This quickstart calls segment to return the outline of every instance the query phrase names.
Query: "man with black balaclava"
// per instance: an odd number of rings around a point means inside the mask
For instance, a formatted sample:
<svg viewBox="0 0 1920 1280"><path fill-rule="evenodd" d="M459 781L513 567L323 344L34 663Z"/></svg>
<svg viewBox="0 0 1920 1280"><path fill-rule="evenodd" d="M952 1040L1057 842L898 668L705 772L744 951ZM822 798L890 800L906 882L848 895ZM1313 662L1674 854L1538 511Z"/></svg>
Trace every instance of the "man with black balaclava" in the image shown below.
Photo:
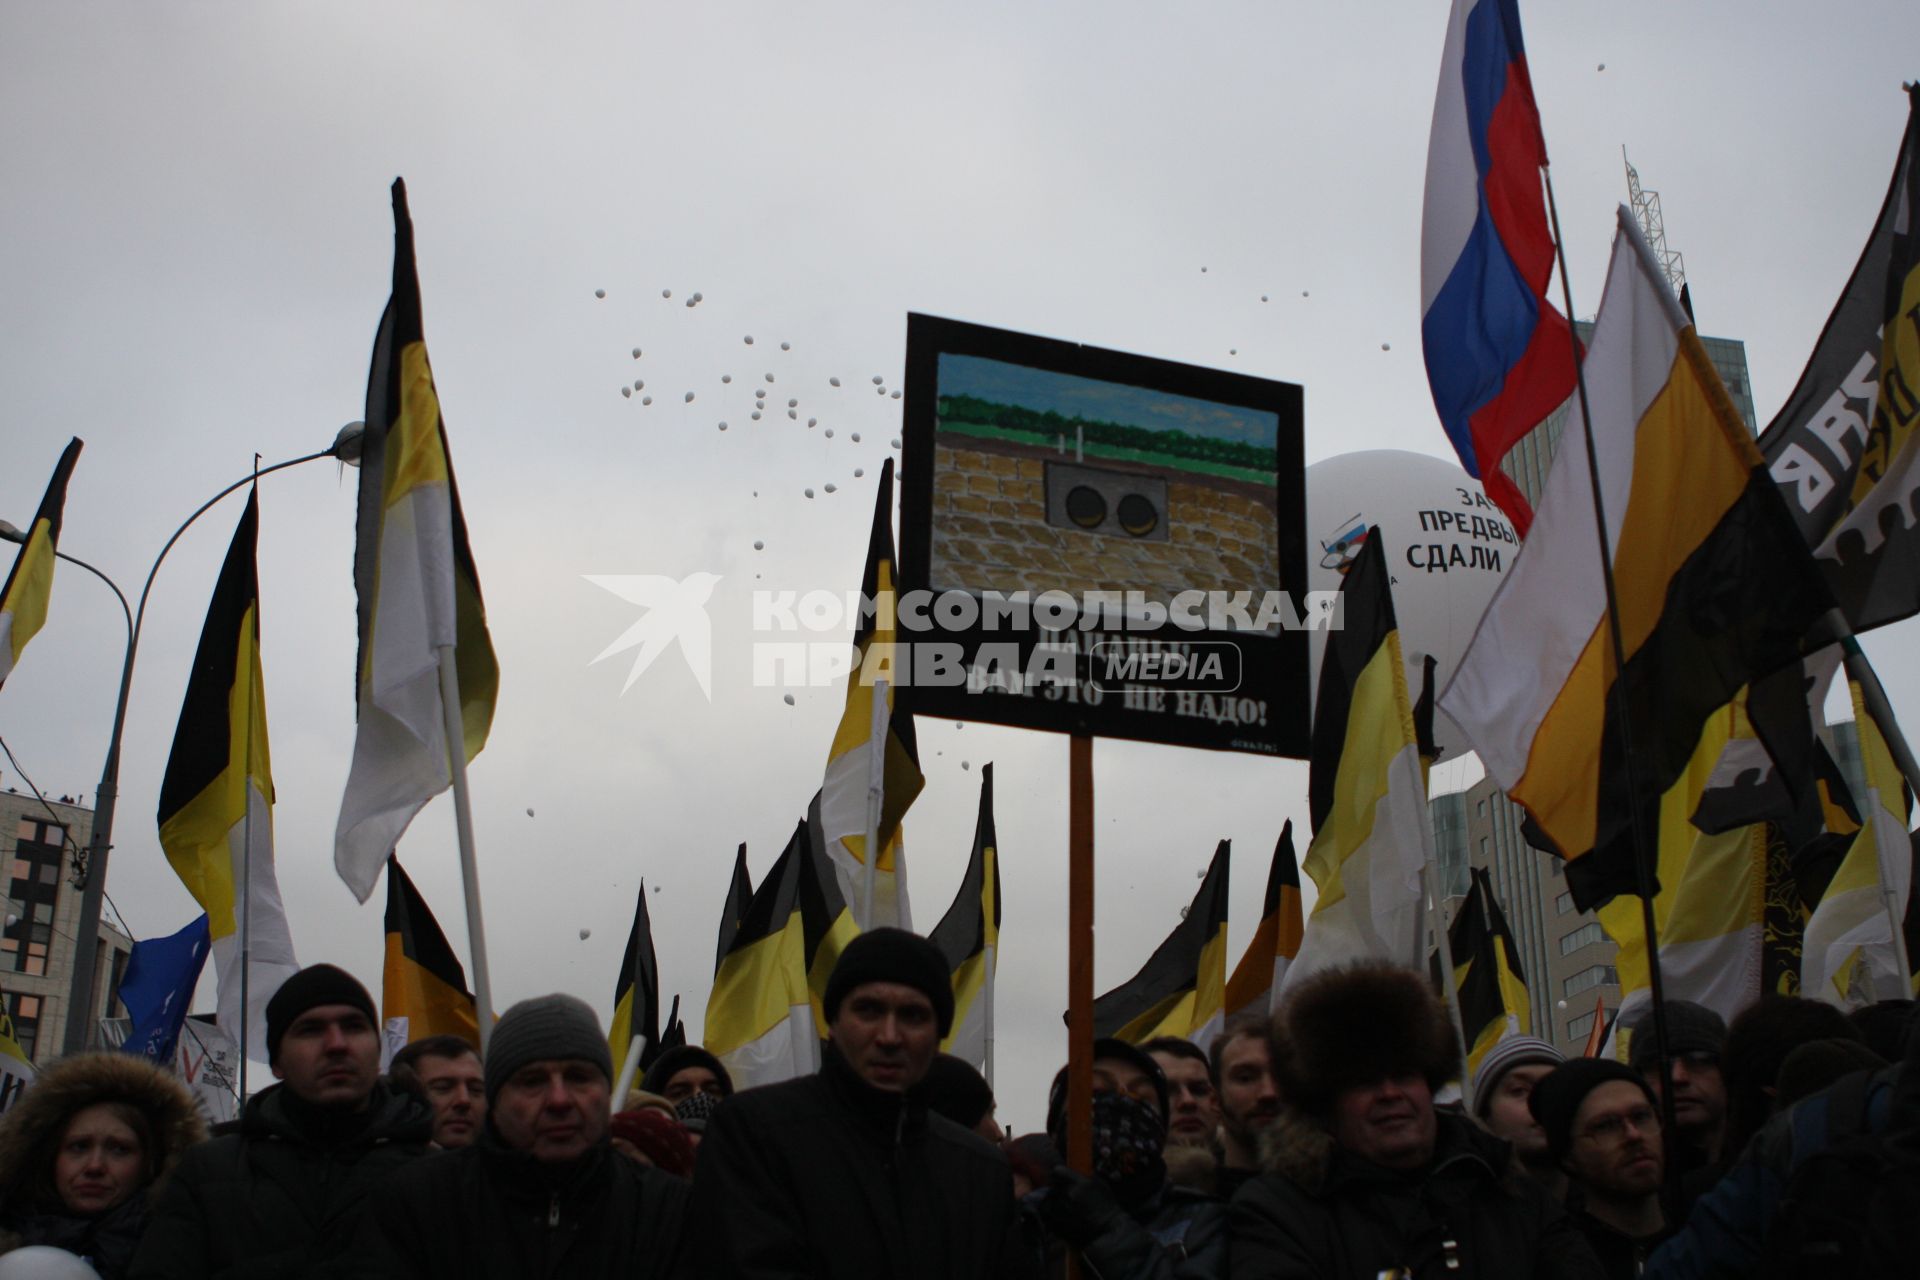
<svg viewBox="0 0 1920 1280"><path fill-rule="evenodd" d="M1051 1238L1047 1251L1050 1268L1064 1248L1075 1250L1101 1280L1153 1280L1225 1276L1226 1257L1226 1208L1220 1201L1169 1183L1164 1157L1167 1135L1168 1084L1153 1056L1119 1039L1098 1039L1093 1045L1093 1176L1083 1176L1063 1166L1054 1171L1049 1185L1027 1199ZM1050 1093L1047 1130L1058 1150L1067 1150L1066 1072L1057 1073Z"/></svg>

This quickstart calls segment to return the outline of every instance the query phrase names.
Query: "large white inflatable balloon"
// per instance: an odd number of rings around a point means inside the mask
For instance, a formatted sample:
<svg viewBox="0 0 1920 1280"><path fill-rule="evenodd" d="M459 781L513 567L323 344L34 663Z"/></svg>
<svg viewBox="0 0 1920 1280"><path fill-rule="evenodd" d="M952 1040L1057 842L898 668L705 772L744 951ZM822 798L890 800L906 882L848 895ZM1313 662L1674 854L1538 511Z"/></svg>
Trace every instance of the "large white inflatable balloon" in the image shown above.
<svg viewBox="0 0 1920 1280"><path fill-rule="evenodd" d="M1453 462L1404 450L1373 450L1340 455L1316 463L1306 469L1308 590L1336 591L1345 568L1365 538L1378 533L1387 550L1410 697L1419 698L1424 656L1436 659L1436 694L1451 676L1493 594L1521 546L1510 521L1484 494L1483 487ZM1471 750L1456 725L1437 713L1434 734L1446 760ZM1310 632L1312 668L1316 689L1325 633Z"/></svg>
<svg viewBox="0 0 1920 1280"><path fill-rule="evenodd" d="M12 1251L0 1260L0 1280L98 1280L97 1273L75 1254L49 1246L29 1246Z"/></svg>

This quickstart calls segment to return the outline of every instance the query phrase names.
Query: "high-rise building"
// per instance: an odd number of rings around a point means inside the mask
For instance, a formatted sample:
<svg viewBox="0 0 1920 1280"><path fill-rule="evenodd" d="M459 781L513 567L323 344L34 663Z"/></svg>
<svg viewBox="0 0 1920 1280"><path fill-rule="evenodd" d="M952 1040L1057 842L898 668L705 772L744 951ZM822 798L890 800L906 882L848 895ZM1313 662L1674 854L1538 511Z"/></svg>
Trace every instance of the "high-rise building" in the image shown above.
<svg viewBox="0 0 1920 1280"><path fill-rule="evenodd" d="M41 800L10 789L0 795L0 864L6 868L5 927L0 933L0 996L19 1045L37 1065L59 1058L64 1039L82 894L70 881L77 854L89 845L93 812L67 798ZM116 996L132 944L127 936L102 921L95 959L95 991L85 1016L91 1021L123 1013Z"/></svg>

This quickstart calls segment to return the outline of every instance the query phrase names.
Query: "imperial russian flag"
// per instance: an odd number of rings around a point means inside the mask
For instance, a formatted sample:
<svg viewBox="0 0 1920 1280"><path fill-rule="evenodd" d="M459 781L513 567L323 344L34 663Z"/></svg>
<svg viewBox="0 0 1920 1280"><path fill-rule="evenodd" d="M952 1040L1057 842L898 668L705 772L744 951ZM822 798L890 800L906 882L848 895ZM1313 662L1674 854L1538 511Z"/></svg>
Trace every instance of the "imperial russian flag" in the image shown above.
<svg viewBox="0 0 1920 1280"><path fill-rule="evenodd" d="M1544 297L1555 256L1539 176L1547 155L1525 60L1516 0L1454 0L1436 98L1429 148L1422 233L1423 348L1435 407L1464 467L1525 535L1533 516L1526 499L1498 465L1508 450L1570 396L1576 381L1569 325Z"/></svg>

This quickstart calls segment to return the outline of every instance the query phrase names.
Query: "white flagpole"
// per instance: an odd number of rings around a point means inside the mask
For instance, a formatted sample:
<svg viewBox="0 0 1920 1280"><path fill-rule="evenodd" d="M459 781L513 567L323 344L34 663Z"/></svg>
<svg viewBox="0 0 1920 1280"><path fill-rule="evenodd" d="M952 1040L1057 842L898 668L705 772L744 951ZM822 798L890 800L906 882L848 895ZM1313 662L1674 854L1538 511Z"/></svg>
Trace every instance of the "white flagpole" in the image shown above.
<svg viewBox="0 0 1920 1280"><path fill-rule="evenodd" d="M862 931L874 926L874 898L879 854L879 835L884 799L886 738L891 725L887 701L888 681L876 678L872 686L872 711L870 722L868 807L863 874L863 907L859 921Z"/></svg>
<svg viewBox="0 0 1920 1280"><path fill-rule="evenodd" d="M988 948L985 955L984 990L984 1076L991 1089L994 1073L994 991L997 975L997 948Z"/></svg>
<svg viewBox="0 0 1920 1280"><path fill-rule="evenodd" d="M454 645L441 645L437 650L443 720L454 801L475 992L477 1022L481 1054L484 1059L491 1033L493 1004L486 954L464 744L464 734Z"/></svg>
<svg viewBox="0 0 1920 1280"><path fill-rule="evenodd" d="M1466 1040L1451 954L1450 935L1434 862L1431 857L1421 872L1421 890L1429 905L1429 919L1433 924L1445 992L1446 1006L1460 1045L1461 1090L1464 1097L1471 1097L1471 1075L1468 1058L1469 1045Z"/></svg>
<svg viewBox="0 0 1920 1280"><path fill-rule="evenodd" d="M612 1105L615 1112L622 1110L627 1096L638 1073L639 1062L645 1050L647 1039L644 1033L636 1033L632 1037L628 1050L612 1094Z"/></svg>

